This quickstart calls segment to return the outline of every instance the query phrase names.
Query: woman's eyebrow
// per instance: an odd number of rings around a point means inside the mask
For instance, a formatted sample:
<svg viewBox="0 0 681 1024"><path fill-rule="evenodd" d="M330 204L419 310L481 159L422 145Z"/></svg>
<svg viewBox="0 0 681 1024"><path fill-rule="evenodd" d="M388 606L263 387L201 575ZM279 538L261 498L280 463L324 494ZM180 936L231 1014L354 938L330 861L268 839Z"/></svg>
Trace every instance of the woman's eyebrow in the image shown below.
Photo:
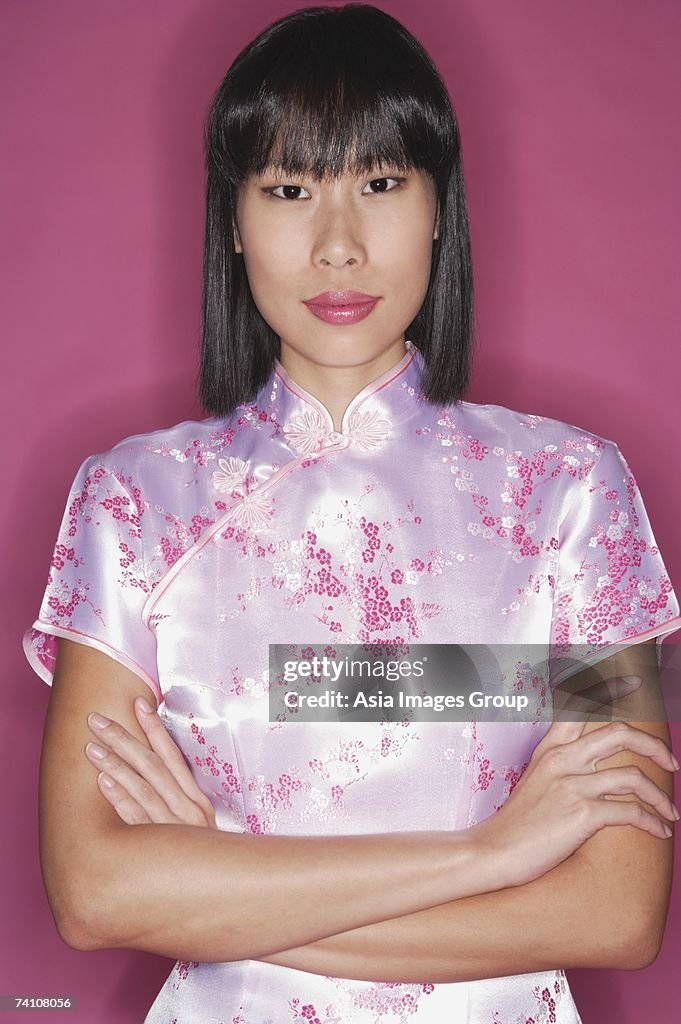
<svg viewBox="0 0 681 1024"><path fill-rule="evenodd" d="M365 177L376 176L398 171L402 174L412 173L410 169L402 169L398 163L380 160L367 169L350 168L343 171L341 176L349 176L357 180ZM285 177L313 178L315 180L323 180L316 177L310 169L297 170L293 171L287 170L280 164L271 164L253 176L259 179L270 177L278 178Z"/></svg>

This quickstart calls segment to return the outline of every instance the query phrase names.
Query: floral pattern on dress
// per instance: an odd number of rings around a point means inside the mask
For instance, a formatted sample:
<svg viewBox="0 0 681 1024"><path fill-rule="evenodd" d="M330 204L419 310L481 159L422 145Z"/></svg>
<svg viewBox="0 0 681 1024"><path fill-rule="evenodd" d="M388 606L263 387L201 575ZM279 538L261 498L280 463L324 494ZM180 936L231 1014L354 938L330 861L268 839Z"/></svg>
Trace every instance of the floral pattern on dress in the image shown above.
<svg viewBox="0 0 681 1024"><path fill-rule="evenodd" d="M559 1019L557 1015L562 1000L569 992L566 976L564 970L557 970L555 974L555 979L551 987L545 986L533 986L532 992L536 1005L536 1011L530 1016L523 1014L510 1018L501 1010L495 1011L493 1017L492 1024L555 1024Z"/></svg>
<svg viewBox="0 0 681 1024"><path fill-rule="evenodd" d="M139 543L140 533L140 516L138 507L119 479L101 465L84 475L82 485L66 509L64 534L71 543L58 540L54 548L48 582L51 592L47 600L47 606L55 616L69 625L79 605L89 605L93 614L102 624L106 625L101 603L92 597L93 589L85 573L89 560L77 540L84 529L100 528L112 538L116 552L116 581L121 588L133 588L145 594L149 592L144 561ZM80 570L82 565L84 574L70 570Z"/></svg>
<svg viewBox="0 0 681 1024"><path fill-rule="evenodd" d="M174 972L177 976L177 980L174 980L173 985L177 988L180 983L187 980L190 970L199 966L199 962L184 960L178 960L174 967Z"/></svg>
<svg viewBox="0 0 681 1024"><path fill-rule="evenodd" d="M288 558L271 559L276 549L254 537L249 538L235 526L225 526L220 539L233 543L238 559L262 558L271 566L272 574L254 573L250 579L251 595L238 592L233 614L246 610L245 599L262 594L268 586L289 592L283 598L285 608L295 609L313 601L324 606L318 620L326 625L331 636L345 637L344 642L382 642L387 639L400 644L423 637L423 622L447 611L447 606L439 602L420 601L414 596L422 575L439 576L447 566L463 561L461 553L429 548L403 566L395 560L396 548L387 536L409 524L418 526L423 518L415 512L415 503L410 500L403 516L380 525L358 514L359 503L353 507L345 503L342 514L345 537L342 560L335 564L333 553L320 542L320 535L325 523L312 520L308 530L288 542ZM237 519L238 505L232 518Z"/></svg>
<svg viewBox="0 0 681 1024"><path fill-rule="evenodd" d="M607 447L568 510L563 527L568 532L573 520L588 513L588 534L579 537L579 549L569 542L560 545L564 563L571 556L571 569L565 564L556 583L551 643L566 648L574 642L597 645L637 635L652 627L666 614L673 590L669 576L659 562L659 550L653 540L650 525L634 475L622 453L612 444Z"/></svg>
<svg viewBox="0 0 681 1024"><path fill-rule="evenodd" d="M435 989L432 983L415 983L375 982L371 985L356 991L352 991L352 985L342 979L333 979L336 986L346 996L352 1014L363 1014L367 1011L374 1015L376 1020L386 1024L409 1024L421 1013L425 1013L427 1008L421 1005Z"/></svg>
<svg viewBox="0 0 681 1024"><path fill-rule="evenodd" d="M314 1003L305 1001L297 996L289 999L290 1017L291 1024L344 1024L343 1018L339 1014L334 1004L330 1004L318 1011Z"/></svg>
<svg viewBox="0 0 681 1024"><path fill-rule="evenodd" d="M346 642L377 643L390 640L398 644L416 640L423 636L422 622L447 611L443 603L418 601L413 594L422 574L440 575L444 566L458 561L457 554L432 549L412 559L405 568L394 560L395 546L387 537L407 524L419 525L422 519L415 511L414 503L410 501L404 515L381 524L369 520L347 504L344 508L346 535L341 563L334 567L332 553L320 543L318 532L321 524L313 522L303 536L302 560L298 561L300 588L284 602L290 607L299 606L314 594L339 600L340 613L336 604L328 605L318 618L328 625L330 633L345 636Z"/></svg>

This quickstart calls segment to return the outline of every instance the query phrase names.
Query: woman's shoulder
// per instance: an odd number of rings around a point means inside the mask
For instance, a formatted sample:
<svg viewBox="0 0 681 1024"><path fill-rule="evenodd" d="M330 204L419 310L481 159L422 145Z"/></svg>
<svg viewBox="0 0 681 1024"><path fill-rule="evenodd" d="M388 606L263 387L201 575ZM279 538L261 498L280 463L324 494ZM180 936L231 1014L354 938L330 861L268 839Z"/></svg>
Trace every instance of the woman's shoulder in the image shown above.
<svg viewBox="0 0 681 1024"><path fill-rule="evenodd" d="M617 446L614 441L580 424L539 413L534 413L503 405L460 401L453 409L459 411L459 423L471 437L475 437L489 449L509 451L530 458L539 452L573 454L575 458L581 453L585 453L591 462L597 462L608 446Z"/></svg>
<svg viewBox="0 0 681 1024"><path fill-rule="evenodd" d="M77 476L88 480L106 475L114 478L132 494L145 496L155 503L173 503L173 497L196 489L188 486L197 483L206 471L214 469L217 459L231 440L233 432L228 421L213 418L198 420L185 420L152 431L127 435L105 450L90 454L84 459Z"/></svg>
<svg viewBox="0 0 681 1024"><path fill-rule="evenodd" d="M199 420L183 420L172 425L147 432L129 435L116 442L102 457L116 461L124 461L128 464L143 461L171 460L180 464L200 462L203 455L222 449L229 440L229 425L226 419L207 418Z"/></svg>

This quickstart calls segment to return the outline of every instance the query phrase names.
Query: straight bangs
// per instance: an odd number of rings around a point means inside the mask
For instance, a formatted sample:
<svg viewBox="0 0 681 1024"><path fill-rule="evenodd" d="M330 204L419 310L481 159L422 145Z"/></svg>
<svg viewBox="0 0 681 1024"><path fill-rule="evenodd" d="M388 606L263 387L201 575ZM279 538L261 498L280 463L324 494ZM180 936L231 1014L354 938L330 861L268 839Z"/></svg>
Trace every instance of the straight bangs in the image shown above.
<svg viewBox="0 0 681 1024"><path fill-rule="evenodd" d="M280 339L264 320L253 301L241 252L236 254L233 239L239 190L249 177L271 173L329 182L347 173L356 177L390 168L406 172L422 169L433 179L439 212L439 235L434 241L430 280L424 304L405 334L423 354L427 369L421 390L426 401L447 404L459 400L468 385L472 335L472 271L458 129L448 93L435 65L421 44L392 16L368 4L351 3L341 7L311 7L298 10L268 26L238 54L213 97L205 127L207 180L200 399L205 409L216 416L228 416L239 405L252 401L267 379L280 352Z"/></svg>
<svg viewBox="0 0 681 1024"><path fill-rule="evenodd" d="M346 173L361 175L387 165L405 170L423 169L436 179L439 167L450 166L456 154L455 140L440 110L446 99L437 88L437 81L424 73L423 60L430 61L425 52L414 54L415 41L393 19L362 5L350 5L341 9L308 8L295 27L283 25L250 58L247 77L236 74L230 98L224 110L223 129L230 141L224 170L233 185L275 169L291 175L304 175L319 181L335 179ZM317 10L329 10L335 23L313 16ZM386 47L386 30L392 38ZM370 31L375 12L375 32ZM254 91L254 79L261 85Z"/></svg>

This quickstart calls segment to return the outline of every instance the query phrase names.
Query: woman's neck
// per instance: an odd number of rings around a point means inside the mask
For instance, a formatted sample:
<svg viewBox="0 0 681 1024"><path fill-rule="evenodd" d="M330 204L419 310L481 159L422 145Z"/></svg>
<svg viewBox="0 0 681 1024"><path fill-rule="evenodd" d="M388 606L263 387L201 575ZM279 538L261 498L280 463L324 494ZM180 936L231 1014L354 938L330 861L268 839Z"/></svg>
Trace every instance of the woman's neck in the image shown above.
<svg viewBox="0 0 681 1024"><path fill-rule="evenodd" d="M279 361L293 381L318 400L327 410L333 421L334 429L340 433L343 415L353 398L369 384L398 363L407 352L403 336L390 346L382 350L371 360L341 365L329 365L316 362L282 341Z"/></svg>

